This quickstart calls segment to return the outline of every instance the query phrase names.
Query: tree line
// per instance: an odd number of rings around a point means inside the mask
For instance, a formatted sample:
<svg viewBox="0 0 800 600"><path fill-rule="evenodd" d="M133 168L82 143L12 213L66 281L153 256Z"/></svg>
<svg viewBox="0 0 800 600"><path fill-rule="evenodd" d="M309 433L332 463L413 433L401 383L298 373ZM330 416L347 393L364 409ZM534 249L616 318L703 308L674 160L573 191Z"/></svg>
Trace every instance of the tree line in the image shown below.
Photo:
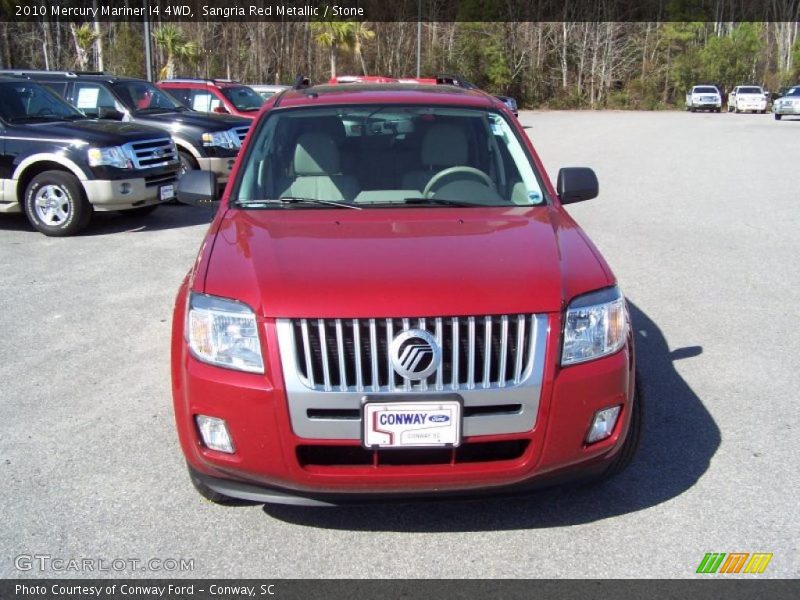
<svg viewBox="0 0 800 600"><path fill-rule="evenodd" d="M682 104L686 89L697 83L715 83L727 91L739 84L757 84L774 91L783 86L800 82L800 42L797 15L788 15L795 20L764 22L430 22L421 24L421 76L455 72L492 93L513 95L523 107L659 109ZM407 77L416 75L417 26L416 22L326 22L197 22L152 24L151 40L155 75L228 78L248 83L289 83L301 73L320 83L334 74L363 74ZM42 20L37 22L0 22L0 61L3 68L96 69L122 75L145 77L144 24L133 22L75 24Z"/></svg>

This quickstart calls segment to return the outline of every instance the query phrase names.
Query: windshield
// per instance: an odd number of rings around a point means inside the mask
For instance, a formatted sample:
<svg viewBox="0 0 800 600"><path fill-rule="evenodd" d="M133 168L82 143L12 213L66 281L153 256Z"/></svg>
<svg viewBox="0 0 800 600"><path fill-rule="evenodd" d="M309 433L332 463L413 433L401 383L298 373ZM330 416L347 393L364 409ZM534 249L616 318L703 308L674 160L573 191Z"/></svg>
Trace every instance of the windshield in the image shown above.
<svg viewBox="0 0 800 600"><path fill-rule="evenodd" d="M113 88L126 107L136 113L149 112L160 112L182 110L187 110L179 102L153 85L145 81L124 81L113 84Z"/></svg>
<svg viewBox="0 0 800 600"><path fill-rule="evenodd" d="M695 87L694 89L694 93L698 93L717 94L718 90L714 87L706 86L702 86L704 87Z"/></svg>
<svg viewBox="0 0 800 600"><path fill-rule="evenodd" d="M250 88L245 86L237 86L235 87L224 87L220 89L223 95L240 111L256 111L260 109L265 100L263 97Z"/></svg>
<svg viewBox="0 0 800 600"><path fill-rule="evenodd" d="M738 91L739 94L763 94L763 90L759 87L741 87Z"/></svg>
<svg viewBox="0 0 800 600"><path fill-rule="evenodd" d="M86 118L84 114L74 108L45 87L28 81L13 82L4 82L0 84L0 117L9 123L39 120L69 120Z"/></svg>
<svg viewBox="0 0 800 600"><path fill-rule="evenodd" d="M791 88L786 92L785 96L800 96L800 87L793 87L795 88Z"/></svg>
<svg viewBox="0 0 800 600"><path fill-rule="evenodd" d="M346 107L280 110L271 113L250 145L230 200L242 207L265 208L320 208L319 200L353 204L362 208L412 205L421 206L531 206L545 203L542 188L530 159L511 124L500 114L491 110L420 106L370 105ZM292 198L293 202L275 202L281 198Z"/></svg>

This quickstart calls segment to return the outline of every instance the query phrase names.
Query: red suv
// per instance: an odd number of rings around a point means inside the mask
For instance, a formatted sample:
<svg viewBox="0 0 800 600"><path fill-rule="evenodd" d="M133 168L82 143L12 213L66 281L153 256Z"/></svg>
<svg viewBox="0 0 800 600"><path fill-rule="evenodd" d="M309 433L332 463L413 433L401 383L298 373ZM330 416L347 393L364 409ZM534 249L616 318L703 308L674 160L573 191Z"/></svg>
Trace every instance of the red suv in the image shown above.
<svg viewBox="0 0 800 600"><path fill-rule="evenodd" d="M182 78L163 80L156 83L158 87L167 91L187 107L197 111L230 114L253 119L259 112L264 102L264 98L249 87L229 80L211 79L198 79Z"/></svg>
<svg viewBox="0 0 800 600"><path fill-rule="evenodd" d="M554 189L523 128L500 100L480 91L452 85L397 84L299 87L273 97L249 134L198 257L176 296L172 337L172 382L178 434L196 489L218 503L237 498L277 503L332 504L357 499L525 490L570 478L604 478L625 469L636 449L643 420L627 304L607 263L562 205L596 197L599 183L590 168L562 168ZM214 174L192 171L179 181L178 198L189 205L216 202Z"/></svg>

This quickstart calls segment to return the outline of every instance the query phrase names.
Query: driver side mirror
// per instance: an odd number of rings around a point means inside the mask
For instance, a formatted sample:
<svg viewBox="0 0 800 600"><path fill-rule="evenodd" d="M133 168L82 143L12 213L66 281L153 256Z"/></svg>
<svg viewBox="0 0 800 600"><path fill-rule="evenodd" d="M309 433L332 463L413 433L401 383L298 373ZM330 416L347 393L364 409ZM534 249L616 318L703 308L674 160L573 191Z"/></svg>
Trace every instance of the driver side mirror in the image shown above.
<svg viewBox="0 0 800 600"><path fill-rule="evenodd" d="M124 114L113 107L101 106L97 108L97 119L107 119L120 121L124 118Z"/></svg>
<svg viewBox="0 0 800 600"><path fill-rule="evenodd" d="M584 167L560 168L557 180L557 192L562 204L568 204L588 200L599 196L599 184L596 175L592 169Z"/></svg>
<svg viewBox="0 0 800 600"><path fill-rule="evenodd" d="M211 171L193 170L185 173L178 181L176 195L179 202L192 206L206 206L215 204L219 200L218 193L218 188L216 175Z"/></svg>

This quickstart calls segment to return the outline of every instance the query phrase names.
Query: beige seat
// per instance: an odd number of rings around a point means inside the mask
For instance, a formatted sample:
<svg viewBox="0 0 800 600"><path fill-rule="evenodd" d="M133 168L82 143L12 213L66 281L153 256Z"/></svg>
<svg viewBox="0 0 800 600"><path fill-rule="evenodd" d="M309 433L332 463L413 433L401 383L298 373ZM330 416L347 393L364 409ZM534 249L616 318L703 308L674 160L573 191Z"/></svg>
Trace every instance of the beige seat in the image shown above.
<svg viewBox="0 0 800 600"><path fill-rule="evenodd" d="M456 166L468 166L468 142L467 137L463 129L452 124L444 123L434 124L426 133L421 144L421 162L425 169L412 171L405 174L402 179L402 188L407 189L416 189L422 192L432 177L439 171Z"/></svg>
<svg viewBox="0 0 800 600"><path fill-rule="evenodd" d="M292 166L292 178L286 178L279 187L281 198L289 196L338 201L353 201L360 191L356 178L341 173L339 151L332 137L326 133L316 132L307 132L299 136L295 148Z"/></svg>

